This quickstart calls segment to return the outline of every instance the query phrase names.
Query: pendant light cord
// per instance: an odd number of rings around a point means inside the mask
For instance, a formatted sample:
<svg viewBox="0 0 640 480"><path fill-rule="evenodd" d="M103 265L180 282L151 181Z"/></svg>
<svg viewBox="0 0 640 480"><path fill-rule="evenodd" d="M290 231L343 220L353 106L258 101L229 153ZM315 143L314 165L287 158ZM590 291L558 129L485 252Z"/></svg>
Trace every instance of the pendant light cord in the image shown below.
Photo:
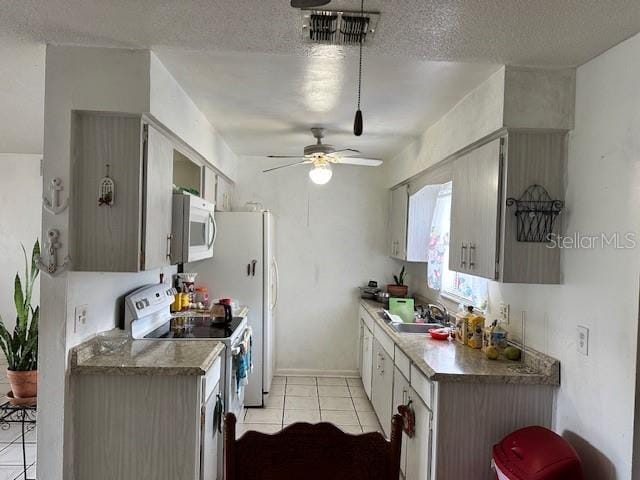
<svg viewBox="0 0 640 480"><path fill-rule="evenodd" d="M357 109L360 110L361 102L361 97L362 75L362 66L363 48L364 28L363 28L360 34L359 45L359 60L358 83L358 90ZM364 0L361 0L361 19L364 19ZM362 23L363 27L364 27L364 20Z"/></svg>

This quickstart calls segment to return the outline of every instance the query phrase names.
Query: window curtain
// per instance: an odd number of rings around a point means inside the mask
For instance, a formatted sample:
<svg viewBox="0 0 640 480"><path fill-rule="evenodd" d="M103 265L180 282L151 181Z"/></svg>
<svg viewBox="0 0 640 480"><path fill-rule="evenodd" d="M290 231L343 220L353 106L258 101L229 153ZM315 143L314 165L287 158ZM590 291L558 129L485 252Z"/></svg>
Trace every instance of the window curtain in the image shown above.
<svg viewBox="0 0 640 480"><path fill-rule="evenodd" d="M448 269L448 259L451 206L452 183L448 182L441 187L437 197L431 224L428 248L427 279L429 288L441 291L443 284L443 272Z"/></svg>

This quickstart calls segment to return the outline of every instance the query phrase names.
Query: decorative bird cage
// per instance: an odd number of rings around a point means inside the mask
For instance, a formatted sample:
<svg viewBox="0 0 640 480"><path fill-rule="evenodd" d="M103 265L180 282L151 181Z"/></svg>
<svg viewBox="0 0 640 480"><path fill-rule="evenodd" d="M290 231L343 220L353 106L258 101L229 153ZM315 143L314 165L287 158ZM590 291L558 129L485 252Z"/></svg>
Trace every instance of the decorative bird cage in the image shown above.
<svg viewBox="0 0 640 480"><path fill-rule="evenodd" d="M99 193L98 206L112 206L114 203L114 195L115 185L113 179L109 175L110 164L106 164L106 176L101 179L99 186Z"/></svg>
<svg viewBox="0 0 640 480"><path fill-rule="evenodd" d="M553 200L545 188L540 185L535 184L528 187L519 199L512 198L508 198L506 202L507 206L515 206L515 215L517 219L517 241L522 242L550 242L555 220L562 210L564 202L560 200Z"/></svg>

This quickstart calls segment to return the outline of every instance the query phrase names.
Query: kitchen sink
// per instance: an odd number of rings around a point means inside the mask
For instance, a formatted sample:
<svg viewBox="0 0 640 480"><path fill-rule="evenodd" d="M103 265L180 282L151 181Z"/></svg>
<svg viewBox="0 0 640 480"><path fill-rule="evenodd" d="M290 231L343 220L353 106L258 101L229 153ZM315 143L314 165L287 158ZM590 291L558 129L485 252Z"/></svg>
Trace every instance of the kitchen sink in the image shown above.
<svg viewBox="0 0 640 480"><path fill-rule="evenodd" d="M390 323L390 326L397 331L401 333L413 333L420 334L427 333L431 329L443 328L443 325L436 323Z"/></svg>

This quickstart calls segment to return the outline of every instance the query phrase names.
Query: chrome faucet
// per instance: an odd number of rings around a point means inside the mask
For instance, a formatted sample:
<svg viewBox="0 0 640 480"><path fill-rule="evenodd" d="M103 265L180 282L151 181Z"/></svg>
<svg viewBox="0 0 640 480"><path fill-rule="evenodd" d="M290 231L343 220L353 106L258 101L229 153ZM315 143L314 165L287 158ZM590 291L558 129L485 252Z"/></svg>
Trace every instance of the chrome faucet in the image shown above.
<svg viewBox="0 0 640 480"><path fill-rule="evenodd" d="M446 326L450 324L450 320L448 312L445 306L441 303L434 304L428 304L426 308L427 312L427 317L431 322L436 323L440 323Z"/></svg>

